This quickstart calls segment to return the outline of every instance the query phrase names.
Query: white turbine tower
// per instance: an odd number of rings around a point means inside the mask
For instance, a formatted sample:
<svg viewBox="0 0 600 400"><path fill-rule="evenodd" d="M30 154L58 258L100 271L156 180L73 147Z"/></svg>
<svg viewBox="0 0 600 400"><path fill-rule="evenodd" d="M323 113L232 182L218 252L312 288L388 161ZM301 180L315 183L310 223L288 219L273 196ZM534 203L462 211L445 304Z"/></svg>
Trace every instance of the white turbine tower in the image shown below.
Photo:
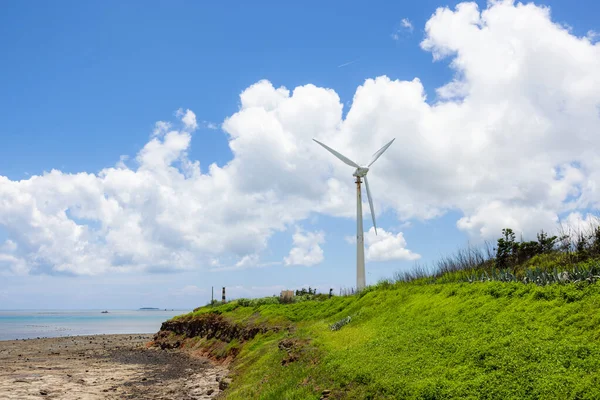
<svg viewBox="0 0 600 400"><path fill-rule="evenodd" d="M360 291L366 286L365 269L364 248L363 218L362 211L361 178L364 178L375 232L377 235L377 231L373 204L368 182L367 175L369 168L387 149L393 142L394 138L374 154L369 164L363 167L331 148L315 139L312 139L322 146L346 164L356 169L352 176L356 177L357 193L357 272L357 290Z"/></svg>

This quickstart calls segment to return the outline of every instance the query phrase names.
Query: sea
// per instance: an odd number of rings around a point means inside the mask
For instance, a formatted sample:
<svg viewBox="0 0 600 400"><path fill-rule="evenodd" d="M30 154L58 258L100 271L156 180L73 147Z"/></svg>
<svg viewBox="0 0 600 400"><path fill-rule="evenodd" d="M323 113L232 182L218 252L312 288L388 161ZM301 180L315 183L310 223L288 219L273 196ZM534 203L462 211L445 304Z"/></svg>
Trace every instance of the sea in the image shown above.
<svg viewBox="0 0 600 400"><path fill-rule="evenodd" d="M159 310L0 310L0 340L10 340L84 335L117 334L152 333L158 332L162 323L172 317L190 312L192 310L164 310Z"/></svg>

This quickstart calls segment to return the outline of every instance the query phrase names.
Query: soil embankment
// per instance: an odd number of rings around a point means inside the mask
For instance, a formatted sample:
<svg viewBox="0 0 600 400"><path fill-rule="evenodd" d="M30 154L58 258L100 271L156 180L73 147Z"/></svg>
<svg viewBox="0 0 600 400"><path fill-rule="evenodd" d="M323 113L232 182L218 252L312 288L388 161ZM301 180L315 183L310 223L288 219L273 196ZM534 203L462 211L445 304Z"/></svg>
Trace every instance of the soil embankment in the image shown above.
<svg viewBox="0 0 600 400"><path fill-rule="evenodd" d="M163 323L160 330L153 338L153 345L162 349L184 349L190 354L207 357L221 365L228 366L233 361L240 351L243 343L253 339L256 335L271 332L278 332L284 329L290 329L290 325L286 328L281 326L261 324L250 322L239 323L224 317L218 313L209 312L201 315L190 315L167 321ZM225 389L229 385L229 380L225 380L221 385L221 389Z"/></svg>
<svg viewBox="0 0 600 400"><path fill-rule="evenodd" d="M167 321L162 324L161 329L154 337L154 343L162 348L179 348L182 344L180 339L195 338L216 339L222 342L230 343L233 339L243 342L252 339L258 334L281 329L277 327L269 327L265 325L235 323L218 314L210 313L195 316L185 317Z"/></svg>

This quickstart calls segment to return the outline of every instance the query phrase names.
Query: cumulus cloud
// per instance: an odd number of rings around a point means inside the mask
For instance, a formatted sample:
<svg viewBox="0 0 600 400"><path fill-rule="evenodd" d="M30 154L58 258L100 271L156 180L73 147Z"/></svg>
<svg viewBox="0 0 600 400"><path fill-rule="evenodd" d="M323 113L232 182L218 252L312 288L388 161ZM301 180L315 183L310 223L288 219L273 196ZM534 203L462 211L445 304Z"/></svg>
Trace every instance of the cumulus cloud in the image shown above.
<svg viewBox="0 0 600 400"><path fill-rule="evenodd" d="M184 112L181 108L176 111L176 116L180 118L186 128L190 130L195 130L198 126L195 113L188 109Z"/></svg>
<svg viewBox="0 0 600 400"><path fill-rule="evenodd" d="M581 212L573 212L566 217L562 222L564 226L570 227L576 230L581 230L586 228L592 225L598 225L600 221L597 215L595 215L588 213L584 216Z"/></svg>
<svg viewBox="0 0 600 400"><path fill-rule="evenodd" d="M186 112L180 115L184 129L165 131L166 124L158 125L162 132L152 137L135 158L137 168L131 169L120 163L117 168L108 168L96 173L67 174L56 170L21 181L13 181L0 176L0 224L17 247L1 250L0 268L14 272L89 274L125 271L161 271L215 266L215 259L221 259L224 264L238 262L264 248L268 237L275 229L286 229L286 219L293 218L295 212L284 212L286 205L267 193L243 192L232 185L238 167L233 163L223 168L211 165L206 173L201 173L199 163L187 160L187 151L191 143L190 122L182 120L193 114Z"/></svg>
<svg viewBox="0 0 600 400"><path fill-rule="evenodd" d="M152 134L153 137L157 136L161 136L165 134L171 129L172 125L168 122L162 121L158 121L155 123L155 127ZM183 113L181 112L183 111L179 110L176 114Z"/></svg>
<svg viewBox="0 0 600 400"><path fill-rule="evenodd" d="M377 236L373 227L364 235L366 250L365 255L367 261L380 261L403 260L418 260L421 256L407 249L407 244L402 232L395 234L388 232L381 228L378 229Z"/></svg>
<svg viewBox="0 0 600 400"><path fill-rule="evenodd" d="M233 159L224 166L204 165L188 157L197 120L192 110L178 110L176 122L158 122L147 143L126 165L125 159L102 171L70 174L56 170L14 181L0 175L0 225L13 245L0 248L0 270L21 273L95 274L124 271L161 271L208 267L265 264L260 258L274 232L287 230L316 213L355 218L355 197L351 169L311 141L314 136L358 162L366 162L381 145L396 136L398 145L392 146L368 174L378 211L392 210L401 223L415 219L434 219L451 210L463 213L456 226L474 238L495 238L505 226L528 234L555 225L561 215L598 209L600 202L600 162L595 154L600 142L600 46L552 21L550 8L496 0L481 11L475 3L461 3L453 9L439 8L426 23L421 49L431 53L433 61L447 58L455 77L437 89L437 98L427 100L422 82L417 78L410 81L392 80L384 76L366 80L356 91L350 108L343 119L343 103L333 90L309 84L291 89L275 86L264 79L241 92L239 109L223 121L220 129L227 135ZM401 248L403 237L390 234L375 249L389 242ZM290 264L296 259L295 253L289 253Z"/></svg>
<svg viewBox="0 0 600 400"><path fill-rule="evenodd" d="M0 244L0 275L6 273L6 271L10 271L16 274L26 274L28 270L26 261L17 254L18 247L17 243L12 240L8 239L3 242L5 243Z"/></svg>
<svg viewBox="0 0 600 400"><path fill-rule="evenodd" d="M475 3L461 3L453 11L446 8L438 9L426 25L426 37L421 44L424 49L432 52L435 59L451 57L457 78L437 91L442 98L452 97L454 101L440 102L434 109L436 114L453 112L454 116L446 115L447 127L435 133L423 132L431 139L444 131L445 138L436 138L445 145L439 156L450 169L456 183L448 190L448 201L467 215L457 223L460 228L476 236L496 236L500 225L510 225L526 232L555 225L559 214L574 208L586 208L597 202L598 164L587 147L598 140L600 94L600 49L584 39L573 36L562 26L552 22L549 8L503 1L491 3L488 9L480 12ZM463 200L453 198L457 192L462 192Z"/></svg>
<svg viewBox="0 0 600 400"><path fill-rule="evenodd" d="M549 232L556 230L558 221L558 217L555 212L541 207L537 207L513 205L506 204L499 201L492 201L491 203L481 206L470 216L461 218L457 223L458 228L472 233L475 237L486 238L498 237L503 228L510 227L516 234L521 234L525 237L535 237L536 233L542 230Z"/></svg>
<svg viewBox="0 0 600 400"><path fill-rule="evenodd" d="M596 230L600 227L600 217L589 213L585 214L578 212L573 212L561 221L560 228L560 235L568 235L574 243L579 239L580 235L587 236L595 235Z"/></svg>
<svg viewBox="0 0 600 400"><path fill-rule="evenodd" d="M293 247L288 256L284 258L285 265L299 265L310 266L318 264L322 262L324 258L322 249L319 244L324 243L324 232L305 232L298 228L296 232L293 236Z"/></svg>

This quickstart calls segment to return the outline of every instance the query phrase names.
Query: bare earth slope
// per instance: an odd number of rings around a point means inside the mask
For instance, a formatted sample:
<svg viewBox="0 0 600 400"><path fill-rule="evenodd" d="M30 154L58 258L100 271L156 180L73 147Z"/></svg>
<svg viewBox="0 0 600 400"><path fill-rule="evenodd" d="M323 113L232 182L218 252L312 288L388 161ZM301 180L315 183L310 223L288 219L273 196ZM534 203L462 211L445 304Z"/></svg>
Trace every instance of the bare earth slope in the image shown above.
<svg viewBox="0 0 600 400"><path fill-rule="evenodd" d="M228 372L225 368L214 364L205 358L194 357L177 350L164 350L146 347L146 343L152 340L152 335L99 335L11 341L0 341L0 399L63 399L67 400L120 399L213 399L219 392L219 379Z"/></svg>

